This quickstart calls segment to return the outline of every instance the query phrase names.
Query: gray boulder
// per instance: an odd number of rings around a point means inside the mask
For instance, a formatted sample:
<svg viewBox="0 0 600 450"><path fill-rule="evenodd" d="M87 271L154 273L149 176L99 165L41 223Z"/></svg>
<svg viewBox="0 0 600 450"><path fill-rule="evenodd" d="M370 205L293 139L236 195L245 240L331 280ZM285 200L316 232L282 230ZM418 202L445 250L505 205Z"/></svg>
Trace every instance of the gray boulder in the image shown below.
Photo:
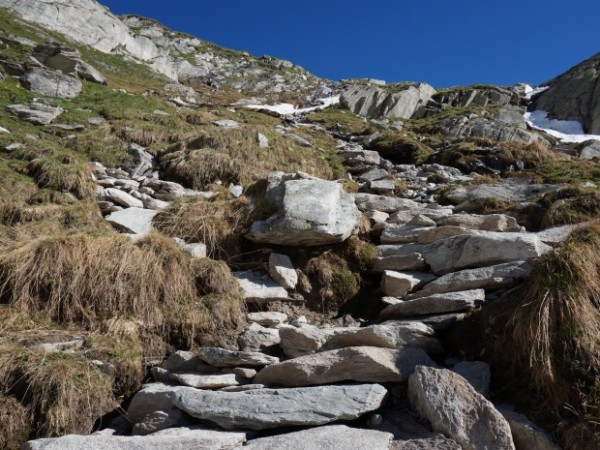
<svg viewBox="0 0 600 450"><path fill-rule="evenodd" d="M320 351L330 350L348 347L368 346L375 347L396 349L405 348L421 348L428 353L439 353L443 350L435 335L435 331L429 326L423 323L417 322L387 322L381 324L360 328L349 327L349 331L334 335L327 339L320 349Z"/></svg>
<svg viewBox="0 0 600 450"><path fill-rule="evenodd" d="M422 349L412 348L398 350L373 347L349 347L336 350L327 351L304 356L269 366L260 371L253 382L264 384L277 384L287 386L305 386L316 385L346 381L373 382L401 382L407 380L417 365L435 365Z"/></svg>
<svg viewBox="0 0 600 450"><path fill-rule="evenodd" d="M387 392L383 386L376 384L364 384L347 386L325 386L289 389L263 389L240 392L222 392L206 391L189 388L181 388L172 396L175 406L193 417L213 423L224 429L244 429L261 430L292 426L316 426L342 420L353 420L380 407Z"/></svg>
<svg viewBox="0 0 600 450"><path fill-rule="evenodd" d="M404 84L393 85L385 88L369 85L364 85L354 86L343 92L340 99L341 103L353 112L358 115L372 119L384 117L392 117L408 119L412 117L420 108L427 104L433 94L436 92L434 88L424 83L402 83Z"/></svg>
<svg viewBox="0 0 600 450"><path fill-rule="evenodd" d="M16 104L7 106L7 110L12 114L16 115L21 119L37 125L47 125L63 113L63 109L59 107L54 107L35 102L28 105Z"/></svg>
<svg viewBox="0 0 600 450"><path fill-rule="evenodd" d="M124 232L144 236L153 230L152 222L153 218L159 212L155 210L132 207L111 213L106 219L109 222L117 229Z"/></svg>
<svg viewBox="0 0 600 450"><path fill-rule="evenodd" d="M409 199L379 195L359 193L355 195L355 200L358 207L361 211L377 210L382 212L391 213L402 210L418 210L422 208L421 204Z"/></svg>
<svg viewBox="0 0 600 450"><path fill-rule="evenodd" d="M125 192L119 189L113 188L109 188L103 190L100 196L101 200L108 200L126 208L138 208L142 209L144 207L144 203L140 200Z"/></svg>
<svg viewBox="0 0 600 450"><path fill-rule="evenodd" d="M541 428L532 422L524 415L516 412L506 407L497 407L508 422L511 429L515 446L517 450L560 450L560 447L556 445L550 435Z"/></svg>
<svg viewBox="0 0 600 450"><path fill-rule="evenodd" d="M452 237L424 246L423 257L434 273L439 274L458 270L470 267L479 267L514 261L529 260L539 257L551 251L551 247L541 242L536 235L525 233L504 233L484 232L478 235Z"/></svg>
<svg viewBox="0 0 600 450"><path fill-rule="evenodd" d="M418 272L398 272L386 270L383 274L381 284L381 288L385 295L393 297L401 297L434 280L436 277L428 273Z"/></svg>
<svg viewBox="0 0 600 450"><path fill-rule="evenodd" d="M491 378L491 370L489 364L479 361L464 361L455 365L452 370L461 376L470 383L473 388L482 395L488 397Z"/></svg>
<svg viewBox="0 0 600 450"><path fill-rule="evenodd" d="M407 317L424 315L443 314L468 310L480 305L485 299L485 291L482 289L476 289L467 291L436 294L411 300L402 301L386 307L381 313L381 318L386 320L395 319L402 319Z"/></svg>
<svg viewBox="0 0 600 450"><path fill-rule="evenodd" d="M243 294L244 300L253 303L267 303L271 301L284 300L288 298L288 294L286 289L277 283L271 280L268 276L253 272L245 271L247 272L232 272L233 276L237 279Z"/></svg>
<svg viewBox="0 0 600 450"><path fill-rule="evenodd" d="M515 448L508 423L500 413L461 376L448 370L419 366L409 380L408 392L410 404L421 416L430 422L434 431L440 432L456 441L466 450L514 450Z"/></svg>
<svg viewBox="0 0 600 450"><path fill-rule="evenodd" d="M246 432L229 432L214 430L201 427L193 427L191 428L174 428L161 431L145 436L128 436L94 435L81 436L77 435L69 435L57 438L40 439L27 442L22 446L22 450L79 450L83 449L90 450L163 450L167 448L174 450L213 450L217 448L224 450L238 448L246 441Z"/></svg>
<svg viewBox="0 0 600 450"><path fill-rule="evenodd" d="M272 311L266 311L262 312L247 313L247 318L249 322L255 322L263 326L269 327L274 326L282 325L288 321L288 315L284 313Z"/></svg>
<svg viewBox="0 0 600 450"><path fill-rule="evenodd" d="M600 158L600 140L588 140L576 146L575 150L577 151L581 159L591 160L595 158Z"/></svg>
<svg viewBox="0 0 600 450"><path fill-rule="evenodd" d="M263 327L257 323L252 323L238 338L238 345L242 351L256 351L265 352L279 345L281 340L280 335L280 331L277 329Z"/></svg>
<svg viewBox="0 0 600 450"><path fill-rule="evenodd" d="M241 384L241 378L235 374L230 374L207 375L191 374L172 374L171 380L185 386L201 389L217 389L232 386L237 386Z"/></svg>
<svg viewBox="0 0 600 450"><path fill-rule="evenodd" d="M78 79L58 72L39 68L34 68L26 72L22 79L23 82L29 90L38 94L50 97L69 98L73 98L79 95L82 90L82 84Z"/></svg>
<svg viewBox="0 0 600 450"><path fill-rule="evenodd" d="M344 192L341 184L329 181L304 179L285 181L271 187L266 196L278 210L276 214L265 220L255 222L252 226L247 238L255 242L272 244L297 246L304 245L321 245L341 242L348 238L358 227L360 214L354 203L352 196Z"/></svg>
<svg viewBox="0 0 600 450"><path fill-rule="evenodd" d="M239 450L283 450L287 449L302 450L330 450L334 449L355 450L388 450L393 437L390 433L374 430L350 428L344 425L331 425L306 430L252 440Z"/></svg>
<svg viewBox="0 0 600 450"><path fill-rule="evenodd" d="M234 351L224 349L216 347L200 347L197 353L199 358L203 361L215 367L236 367L240 366L251 367L258 367L278 363L280 359L266 355L260 352Z"/></svg>
<svg viewBox="0 0 600 450"><path fill-rule="evenodd" d="M477 289L495 290L513 286L516 282L528 276L533 269L531 265L524 261L515 261L517 262L506 263L488 267L464 270L444 275L429 284L408 298L422 297L440 293L445 293Z"/></svg>
<svg viewBox="0 0 600 450"><path fill-rule="evenodd" d="M141 422L135 424L132 430L132 435L146 435L169 428L176 426L185 425L188 421L180 410L174 409L164 411L156 411L145 416Z"/></svg>

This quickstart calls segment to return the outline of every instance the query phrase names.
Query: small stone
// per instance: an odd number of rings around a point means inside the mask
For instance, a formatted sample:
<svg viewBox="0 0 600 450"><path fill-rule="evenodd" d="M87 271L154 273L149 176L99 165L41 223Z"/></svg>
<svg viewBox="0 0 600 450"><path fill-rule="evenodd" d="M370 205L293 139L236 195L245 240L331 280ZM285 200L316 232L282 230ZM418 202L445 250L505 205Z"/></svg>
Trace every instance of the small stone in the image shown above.
<svg viewBox="0 0 600 450"><path fill-rule="evenodd" d="M415 272L397 272L386 270L383 274L381 285L381 288L386 295L396 297L402 297L419 287L429 282L433 281L436 277L430 274Z"/></svg>

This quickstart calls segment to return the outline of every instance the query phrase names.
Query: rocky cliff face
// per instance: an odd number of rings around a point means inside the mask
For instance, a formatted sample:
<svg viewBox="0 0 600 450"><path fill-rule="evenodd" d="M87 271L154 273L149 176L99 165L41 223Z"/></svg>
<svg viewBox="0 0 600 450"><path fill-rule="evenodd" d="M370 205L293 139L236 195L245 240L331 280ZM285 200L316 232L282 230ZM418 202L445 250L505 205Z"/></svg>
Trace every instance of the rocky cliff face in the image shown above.
<svg viewBox="0 0 600 450"><path fill-rule="evenodd" d="M590 134L600 134L600 53L575 66L563 74L543 84L549 88L534 99L532 109L548 111L550 117L561 120L577 121L581 123L585 131Z"/></svg>
<svg viewBox="0 0 600 450"><path fill-rule="evenodd" d="M274 93L306 91L324 86L326 82L288 61L266 56L255 58L246 53L224 49L216 45L185 34L169 30L155 21L131 15L122 17L115 16L109 10L93 0L0 0L0 7L8 8L26 20L62 34L76 42L87 45L102 52L121 54L147 65L156 72L174 81L199 81L217 87L224 87L258 93Z"/></svg>

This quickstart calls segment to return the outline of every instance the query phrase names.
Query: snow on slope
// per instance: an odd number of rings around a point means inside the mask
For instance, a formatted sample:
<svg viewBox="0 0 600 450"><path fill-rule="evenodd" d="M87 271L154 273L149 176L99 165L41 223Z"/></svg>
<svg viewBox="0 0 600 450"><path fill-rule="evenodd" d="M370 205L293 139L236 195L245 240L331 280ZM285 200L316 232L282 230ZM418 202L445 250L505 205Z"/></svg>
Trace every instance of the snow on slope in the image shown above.
<svg viewBox="0 0 600 450"><path fill-rule="evenodd" d="M585 134L582 125L577 121L566 121L547 118L548 113L540 110L525 113L524 117L528 124L533 128L541 130L553 136L566 143L579 143L588 140L600 140L600 135Z"/></svg>
<svg viewBox="0 0 600 450"><path fill-rule="evenodd" d="M292 104L285 103L274 105L261 105L257 104L253 105L247 105L244 107L251 109L262 109L276 112L282 115L290 115L307 113L327 108L328 107L340 103L340 95L323 98L318 100L321 104L316 106L303 108L298 108Z"/></svg>

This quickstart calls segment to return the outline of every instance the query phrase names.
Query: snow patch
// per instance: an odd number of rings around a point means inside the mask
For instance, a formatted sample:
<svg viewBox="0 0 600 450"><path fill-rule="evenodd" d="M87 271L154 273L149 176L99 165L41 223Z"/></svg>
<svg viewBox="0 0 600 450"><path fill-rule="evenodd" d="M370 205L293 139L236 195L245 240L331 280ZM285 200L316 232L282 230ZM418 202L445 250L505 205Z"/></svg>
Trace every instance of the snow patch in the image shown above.
<svg viewBox="0 0 600 450"><path fill-rule="evenodd" d="M526 85L524 99L529 100L534 96L543 92L549 89L549 86L544 86L533 88L529 85Z"/></svg>
<svg viewBox="0 0 600 450"><path fill-rule="evenodd" d="M552 119L548 118L548 113L542 110L538 110L525 113L524 117L526 121L532 128L544 131L549 134L566 143L579 143L588 140L600 140L600 135L585 134L582 125L577 121L568 121Z"/></svg>
<svg viewBox="0 0 600 450"><path fill-rule="evenodd" d="M265 105L255 104L247 105L244 107L251 109L262 109L272 111L284 115L289 115L302 114L320 110L339 103L340 101L340 95L318 99L319 105L305 108L297 108L294 104L284 103L273 105Z"/></svg>

